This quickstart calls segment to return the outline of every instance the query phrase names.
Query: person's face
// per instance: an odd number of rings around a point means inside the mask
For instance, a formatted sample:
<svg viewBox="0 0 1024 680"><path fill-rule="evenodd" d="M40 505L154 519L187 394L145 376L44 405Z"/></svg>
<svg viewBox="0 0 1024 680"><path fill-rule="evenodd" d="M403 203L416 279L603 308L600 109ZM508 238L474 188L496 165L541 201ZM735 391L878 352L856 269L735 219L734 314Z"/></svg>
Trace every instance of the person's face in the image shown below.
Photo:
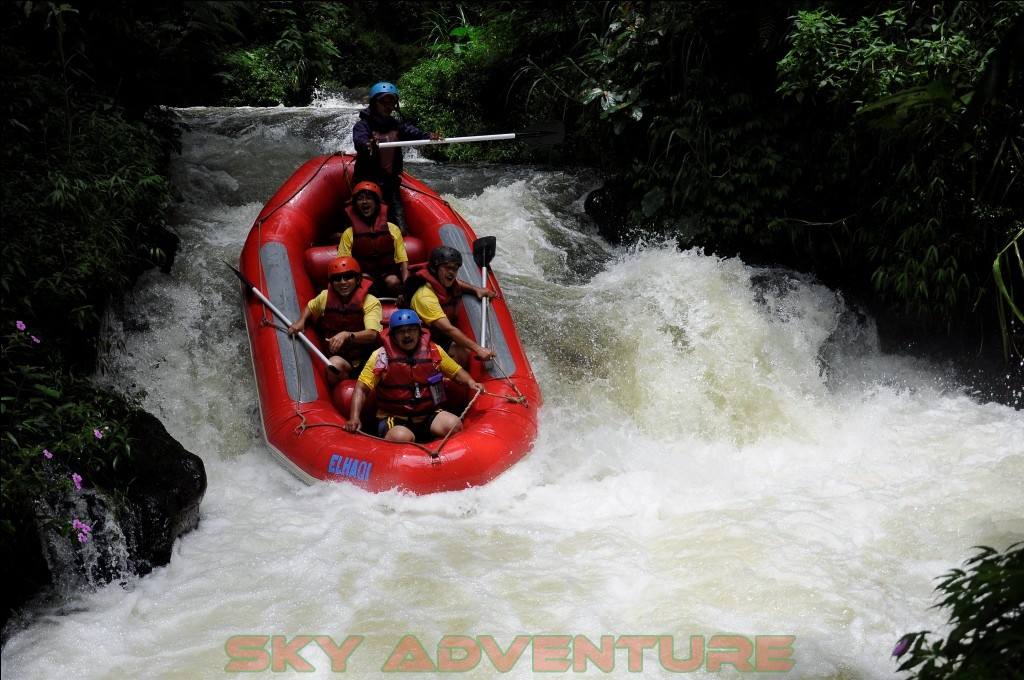
<svg viewBox="0 0 1024 680"><path fill-rule="evenodd" d="M459 269L461 265L454 263L445 263L437 266L437 275L438 279L446 288L451 286L455 282Z"/></svg>
<svg viewBox="0 0 1024 680"><path fill-rule="evenodd" d="M396 107L398 100L394 95L388 94L377 97L374 100L374 106L378 115L385 117L389 117Z"/></svg>
<svg viewBox="0 0 1024 680"><path fill-rule="evenodd" d="M332 276L330 282L340 297L347 298L355 291L360 274L353 272L343 272Z"/></svg>
<svg viewBox="0 0 1024 680"><path fill-rule="evenodd" d="M366 191L360 191L355 198L355 206L359 214L365 219L375 217L378 210L378 205L376 196L372 192Z"/></svg>
<svg viewBox="0 0 1024 680"><path fill-rule="evenodd" d="M397 346L402 350L406 352L410 352L414 350L418 343L421 331L419 326L414 324L402 326L392 330L391 334Z"/></svg>

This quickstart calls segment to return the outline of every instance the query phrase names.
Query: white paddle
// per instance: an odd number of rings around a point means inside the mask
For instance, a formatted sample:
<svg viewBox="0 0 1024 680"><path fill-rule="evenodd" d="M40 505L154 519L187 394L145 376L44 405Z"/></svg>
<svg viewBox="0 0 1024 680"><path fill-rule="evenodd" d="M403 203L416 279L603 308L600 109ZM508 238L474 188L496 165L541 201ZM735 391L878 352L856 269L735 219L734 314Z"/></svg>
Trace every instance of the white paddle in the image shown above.
<svg viewBox="0 0 1024 680"><path fill-rule="evenodd" d="M256 295L272 312L279 320L287 326L291 326L291 321L243 274L236 268L225 262L229 266L248 289L248 291ZM317 357L335 374L340 373L340 371L315 345L307 336L300 332L296 334L309 351Z"/></svg>
<svg viewBox="0 0 1024 680"><path fill-rule="evenodd" d="M530 145L560 144L564 139L564 125L558 121L550 121L529 126L518 132L486 135L455 137L436 140L429 139L388 142L382 142L377 145L381 148L412 146L418 146L472 142L510 140L516 140L523 141Z"/></svg>

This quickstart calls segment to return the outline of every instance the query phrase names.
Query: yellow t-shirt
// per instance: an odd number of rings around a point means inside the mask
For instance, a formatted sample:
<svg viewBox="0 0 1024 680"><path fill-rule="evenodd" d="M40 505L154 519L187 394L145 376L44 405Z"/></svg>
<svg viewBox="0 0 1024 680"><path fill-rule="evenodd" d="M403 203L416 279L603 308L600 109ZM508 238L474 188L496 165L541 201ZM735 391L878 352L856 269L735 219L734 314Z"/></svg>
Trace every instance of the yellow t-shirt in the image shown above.
<svg viewBox="0 0 1024 680"><path fill-rule="evenodd" d="M388 223L388 228L394 242L394 261L397 263L408 262L408 258L400 228L392 223ZM343 233L338 247L337 256L352 256L353 231L352 227L348 227Z"/></svg>
<svg viewBox="0 0 1024 680"><path fill-rule="evenodd" d="M424 283L413 295L409 303L411 309L417 313L423 323L428 325L439 319L447 317L432 286L430 283Z"/></svg>
<svg viewBox="0 0 1024 680"><path fill-rule="evenodd" d="M379 332L383 330L382 319L382 307L380 302L375 296L367 294L363 300L364 326L367 329L375 330ZM316 297L308 302L308 307L314 320L318 320L324 313L326 309L328 291L324 290Z"/></svg>

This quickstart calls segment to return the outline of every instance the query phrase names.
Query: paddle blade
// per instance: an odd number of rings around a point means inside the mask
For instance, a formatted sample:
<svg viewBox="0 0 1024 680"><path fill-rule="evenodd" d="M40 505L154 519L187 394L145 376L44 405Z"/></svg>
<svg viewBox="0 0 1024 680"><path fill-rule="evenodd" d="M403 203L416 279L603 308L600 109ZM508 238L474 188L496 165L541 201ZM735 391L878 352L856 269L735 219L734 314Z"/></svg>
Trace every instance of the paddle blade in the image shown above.
<svg viewBox="0 0 1024 680"><path fill-rule="evenodd" d="M477 239L473 244L473 254L474 260L479 267L488 267L496 252L496 236L486 236Z"/></svg>
<svg viewBox="0 0 1024 680"><path fill-rule="evenodd" d="M521 130L516 133L516 140L525 142L529 145L550 145L559 144L564 141L564 125L559 121L548 121L529 126Z"/></svg>

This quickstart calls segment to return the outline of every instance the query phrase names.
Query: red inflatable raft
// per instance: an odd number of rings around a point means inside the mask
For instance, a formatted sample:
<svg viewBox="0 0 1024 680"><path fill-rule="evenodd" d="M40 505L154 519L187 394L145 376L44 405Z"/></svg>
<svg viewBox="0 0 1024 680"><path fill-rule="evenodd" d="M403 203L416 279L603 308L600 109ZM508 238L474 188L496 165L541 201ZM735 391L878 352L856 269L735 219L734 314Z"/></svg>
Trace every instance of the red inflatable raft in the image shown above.
<svg viewBox="0 0 1024 680"><path fill-rule="evenodd" d="M463 430L444 439L414 444L393 444L366 433L348 433L341 428L347 417L354 381L344 381L332 391L327 387L324 364L311 349L286 334L287 321L297 320L305 303L326 287L326 265L336 255L337 241L330 238L341 230L343 209L351 197L354 156L333 155L310 160L297 170L263 208L248 235L240 257L244 311L265 435L270 448L284 466L308 484L318 480L350 482L372 491L399 489L419 494L460 489L488 482L525 456L536 440L540 390L497 282L488 269L488 285L500 293L486 308L486 344L499 354L496 360L465 367L486 390L472 400L465 389L447 380L448 410L463 417ZM467 223L433 190L406 174L401 185L410 236L405 240L411 263L425 260L435 246L448 245L461 251L464 263L458 277L476 285L484 285L472 253L476 237ZM484 310L475 296L465 296L457 326L479 342ZM376 423L372 397L362 417L363 423ZM307 335L314 346L323 347L314 327L307 326ZM393 309L393 301L384 300L385 320Z"/></svg>

